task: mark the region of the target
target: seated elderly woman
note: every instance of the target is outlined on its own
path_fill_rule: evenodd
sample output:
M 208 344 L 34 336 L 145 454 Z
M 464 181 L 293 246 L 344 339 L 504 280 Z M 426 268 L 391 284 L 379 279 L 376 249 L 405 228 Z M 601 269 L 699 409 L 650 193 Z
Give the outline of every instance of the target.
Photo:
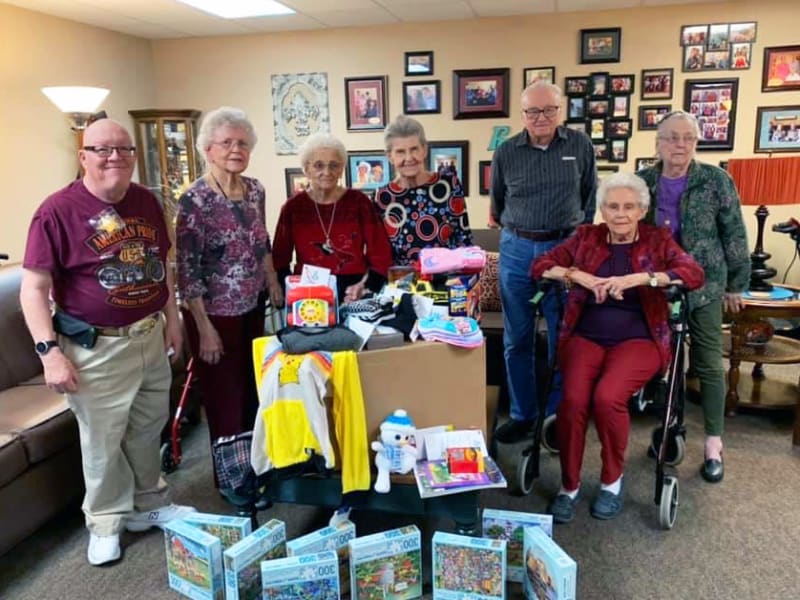
M 396 179 L 376 193 L 376 203 L 383 216 L 384 224 L 392 246 L 394 265 L 414 264 L 421 249 L 427 247 L 455 247 L 472 245 L 472 237 L 469 225 L 463 189 L 455 173 L 439 174 L 427 170 L 428 147 L 423 126 L 414 119 L 400 115 L 386 129 L 384 136 L 387 154 L 396 172 Z
M 632 174 L 618 173 L 603 179 L 597 193 L 597 201 L 605 224 L 580 226 L 574 235 L 534 261 L 530 275 L 563 282 L 569 291 L 559 341 L 559 360 L 563 384 L 563 397 L 557 411 L 556 427 L 562 472 L 562 487 L 548 508 L 557 523 L 570 522 L 574 517 L 581 484 L 580 472 L 590 411 L 593 416 L 602 448 L 601 490 L 591 506 L 591 515 L 599 519 L 612 519 L 621 512 L 623 466 L 629 431 L 628 398 L 658 372 L 666 371 L 671 355 L 667 300 L 659 288 L 679 280 L 690 290 L 703 284 L 703 270 L 673 239 L 669 230 L 640 222 L 649 207 L 649 193 L 642 181 Z
M 385 282 L 391 261 L 391 249 L 379 215 L 370 199 L 361 192 L 339 186 L 346 159 L 346 150 L 341 141 L 328 133 L 317 133 L 308 139 L 300 153 L 302 167 L 310 182 L 310 187 L 291 196 L 282 207 L 278 221 L 272 247 L 273 262 L 282 283 L 289 272 L 294 253 L 294 273 L 300 273 L 306 264 L 330 269 L 337 277 L 340 302 L 360 299 L 367 290 L 378 292 Z

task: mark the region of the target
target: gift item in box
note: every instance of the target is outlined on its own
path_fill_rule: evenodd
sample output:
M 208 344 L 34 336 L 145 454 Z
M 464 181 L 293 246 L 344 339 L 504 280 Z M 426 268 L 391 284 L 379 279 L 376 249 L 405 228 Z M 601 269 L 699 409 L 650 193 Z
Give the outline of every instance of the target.
M 169 587 L 194 600 L 224 600 L 223 564 L 222 559 L 222 544 L 218 538 L 182 520 L 176 520 L 164 525 L 166 559 Z
M 314 285 L 303 284 L 302 275 L 288 275 L 286 279 L 286 323 L 291 326 L 336 326 L 338 310 L 336 276 L 330 275 L 327 285 L 318 284 Z
M 452 474 L 479 473 L 484 470 L 483 457 L 480 448 L 470 447 L 450 447 L 446 449 L 448 471 Z
M 252 529 L 251 520 L 247 517 L 242 517 L 212 514 L 195 512 L 187 515 L 183 520 L 192 525 L 203 530 L 220 539 L 223 550 L 229 548 L 249 535 Z
M 356 537 L 355 525 L 351 521 L 345 520 L 334 526 L 328 526 L 287 542 L 286 546 L 288 556 L 294 556 L 317 553 L 326 550 L 332 550 L 337 552 L 339 563 L 340 590 L 342 594 L 349 593 L 349 549 L 348 542 Z
M 523 585 L 525 596 L 528 600 L 537 600 L 543 598 L 550 600 L 574 600 L 576 596 L 577 563 L 553 541 L 541 527 L 525 527 L 524 532 L 524 549 L 525 575 Z
M 285 523 L 277 519 L 272 519 L 236 544 L 224 551 L 223 556 L 225 579 L 225 594 L 226 600 L 247 600 L 260 598 L 262 592 L 261 561 L 286 557 L 286 534 Z
M 482 520 L 482 534 L 484 538 L 503 539 L 507 541 L 507 577 L 508 581 L 523 582 L 524 576 L 523 545 L 524 541 L 524 528 L 529 527 L 540 527 L 548 536 L 552 536 L 553 524 L 552 515 L 493 509 L 483 509 Z
M 419 529 L 415 526 L 411 525 L 358 538 L 349 542 L 350 560 L 351 598 L 355 600 L 369 600 L 376 598 L 391 600 L 403 600 L 422 597 L 421 539 Z
M 470 275 L 455 275 L 448 278 L 446 282 L 446 286 L 448 290 L 448 310 L 450 316 L 458 316 L 469 317 L 479 320 L 481 315 L 480 308 L 481 285 L 479 273 Z
M 482 600 L 505 599 L 506 559 L 506 540 L 478 538 L 441 532 L 435 532 L 432 542 L 433 572 L 432 570 L 433 598 L 444 600 Z
M 326 600 L 339 600 L 340 596 L 338 562 L 337 554 L 331 549 L 320 553 L 308 554 L 261 562 L 261 572 L 263 587 L 261 598 L 272 600 L 298 600 L 303 599 Z

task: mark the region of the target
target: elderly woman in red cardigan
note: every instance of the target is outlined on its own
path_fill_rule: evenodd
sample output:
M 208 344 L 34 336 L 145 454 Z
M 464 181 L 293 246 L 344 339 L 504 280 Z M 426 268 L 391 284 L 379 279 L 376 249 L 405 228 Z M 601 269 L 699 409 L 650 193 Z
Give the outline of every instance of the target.
M 597 519 L 615 518 L 622 509 L 622 480 L 624 457 L 629 435 L 628 398 L 656 374 L 667 369 L 671 353 L 667 302 L 661 288 L 679 280 L 690 290 L 704 283 L 703 269 L 673 240 L 669 230 L 640 222 L 649 207 L 649 191 L 634 174 L 618 173 L 603 179 L 597 193 L 597 202 L 605 223 L 580 226 L 574 235 L 533 262 L 530 275 L 563 282 L 569 291 L 559 341 L 559 361 L 563 383 L 563 396 L 557 412 L 557 433 L 562 471 L 562 487 L 548 508 L 557 523 L 571 522 L 580 494 L 580 473 L 589 416 L 593 416 L 602 448 L 601 491 L 592 503 L 591 514 Z

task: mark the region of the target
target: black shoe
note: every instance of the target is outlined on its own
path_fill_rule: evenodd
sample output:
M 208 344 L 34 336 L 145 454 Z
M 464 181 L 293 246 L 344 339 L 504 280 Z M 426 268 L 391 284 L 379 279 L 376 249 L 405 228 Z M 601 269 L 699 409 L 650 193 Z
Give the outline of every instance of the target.
M 724 473 L 724 465 L 721 455 L 719 460 L 715 459 L 706 459 L 701 467 L 700 472 L 704 480 L 710 483 L 718 483 L 723 479 Z
M 501 443 L 508 444 L 515 443 L 523 440 L 528 437 L 532 431 L 534 421 L 530 420 L 522 421 L 510 419 L 494 431 L 494 440 Z

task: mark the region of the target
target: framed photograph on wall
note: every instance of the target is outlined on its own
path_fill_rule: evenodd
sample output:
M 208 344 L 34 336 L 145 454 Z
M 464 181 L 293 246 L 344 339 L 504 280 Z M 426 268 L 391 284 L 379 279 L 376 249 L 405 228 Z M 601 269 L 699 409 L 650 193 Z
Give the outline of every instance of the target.
M 373 76 L 371 77 L 345 78 L 346 108 L 346 118 L 347 130 L 355 132 L 381 130 L 385 128 L 387 119 L 387 76 Z
M 589 82 L 588 77 L 565 77 L 565 94 L 568 96 L 584 96 L 588 95 Z
M 640 105 L 638 115 L 638 130 L 656 130 L 661 119 L 667 114 L 672 111 L 672 105 Z
M 605 117 L 609 115 L 609 99 L 590 99 L 588 102 L 588 107 L 587 114 L 591 117 Z
M 630 95 L 623 95 L 621 96 L 612 96 L 611 101 L 611 116 L 615 118 L 627 118 L 630 113 Z
M 417 81 L 403 82 L 403 112 L 406 114 L 432 114 L 441 112 L 441 103 L 440 80 L 427 80 L 425 81 Z
M 388 158 L 382 150 L 373 151 L 356 151 L 348 152 L 346 172 L 346 183 L 348 187 L 361 190 L 376 190 L 388 184 L 391 180 L 391 165 Z
M 601 165 L 597 167 L 597 171 L 598 179 L 601 180 L 609 175 L 614 173 L 619 172 L 619 165 Z
M 635 171 L 640 171 L 640 170 L 654 166 L 657 162 L 659 158 L 651 157 L 646 158 L 635 158 Z
M 310 186 L 310 182 L 308 178 L 305 174 L 302 168 L 296 167 L 285 168 L 285 175 L 286 197 L 288 198 L 299 192 L 308 190 Z
M 453 119 L 459 119 L 509 117 L 509 68 L 503 68 L 488 69 L 457 70 L 453 71 Z
M 729 50 L 729 24 L 724 23 L 722 24 L 713 24 L 709 25 L 707 41 L 706 45 L 708 50 Z
M 632 126 L 632 119 L 612 119 L 607 122 L 607 136 L 611 139 L 626 139 L 631 137 L 633 127 Z
M 590 73 L 589 78 L 588 95 L 595 97 L 606 97 L 609 93 L 609 76 L 608 72 L 598 72 L 596 73 Z
M 705 46 L 708 32 L 708 25 L 705 24 L 701 25 L 687 25 L 681 27 L 680 40 L 680 45 L 685 47 L 688 46 L 697 46 L 695 45 Z
M 731 44 L 738 43 L 754 43 L 756 39 L 757 26 L 756 22 L 743 22 L 739 23 L 731 23 L 729 26 L 729 40 Z
M 731 45 L 730 52 L 730 68 L 734 70 L 749 69 L 751 65 L 751 60 L 752 44 L 748 43 L 735 43 Z
M 593 141 L 593 147 L 596 160 L 608 160 L 608 142 L 605 140 L 601 141 Z M 598 169 L 599 172 L 599 166 Z
M 566 128 L 581 132 L 588 135 L 586 126 L 587 124 L 585 120 L 580 121 L 570 122 L 568 121 L 563 124 Z
M 551 84 L 555 83 L 555 66 L 549 66 L 547 67 L 529 67 L 523 69 L 523 89 L 536 82 L 540 81 L 544 81 Z
M 700 71 L 704 69 L 705 59 L 705 45 L 692 45 L 684 47 L 683 65 L 682 69 L 684 72 L 695 71 Z
M 642 79 L 640 100 L 655 100 L 672 99 L 673 95 L 673 86 L 674 68 L 658 68 L 656 69 L 643 69 L 641 75 Z
M 757 107 L 754 152 L 759 153 L 786 152 L 800 152 L 800 105 L 792 106 Z
M 635 79 L 635 75 L 631 74 L 624 75 L 610 75 L 610 94 L 630 94 L 633 92 Z
M 433 51 L 412 51 L 404 53 L 405 76 L 432 76 L 434 72 L 433 61 Z
M 580 32 L 580 64 L 609 63 L 620 62 L 621 50 L 621 28 L 603 28 L 599 29 L 582 29 Z
M 775 91 L 787 91 L 800 90 L 800 44 L 791 46 L 769 47 L 764 48 L 764 54 L 762 78 L 762 91 L 766 92 Z
M 461 182 L 464 192 L 464 196 L 468 196 L 468 180 L 469 170 L 468 150 L 469 142 L 465 140 L 457 141 L 441 141 L 428 143 L 429 165 L 429 169 L 443 175 L 455 174 Z
M 606 137 L 606 118 L 592 118 L 588 120 L 589 126 L 589 137 L 594 141 L 604 140 Z
M 491 175 L 491 160 L 484 160 L 478 162 L 479 186 L 479 195 L 490 195 Z
M 733 146 L 735 123 L 735 115 L 737 106 L 738 78 L 705 80 L 686 80 L 684 94 L 684 110 L 696 116 L 700 129 L 700 137 L 697 143 L 697 150 L 731 150 Z
M 627 162 L 628 148 L 628 139 L 613 139 L 609 141 L 609 153 L 608 162 L 618 162 L 620 163 Z
M 586 99 L 583 97 L 567 97 L 567 120 L 584 120 L 586 117 Z

